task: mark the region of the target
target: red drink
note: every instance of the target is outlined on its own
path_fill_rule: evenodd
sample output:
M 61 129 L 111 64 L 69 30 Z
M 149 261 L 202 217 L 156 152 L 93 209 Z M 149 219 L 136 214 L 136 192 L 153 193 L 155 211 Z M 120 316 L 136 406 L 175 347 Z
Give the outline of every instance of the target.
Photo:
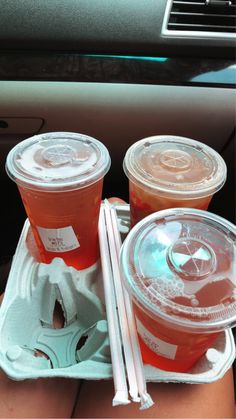
M 154 136 L 139 141 L 133 144 L 127 152 L 124 161 L 124 170 L 129 179 L 130 210 L 131 220 L 131 227 L 139 221 L 151 213 L 170 208 L 179 207 L 186 207 L 206 210 L 214 193 L 222 187 L 226 178 L 226 166 L 224 161 L 216 151 L 202 143 L 186 138 L 171 136 Z
M 103 181 L 101 180 L 91 186 L 62 194 L 58 193 L 38 192 L 28 189 L 19 188 L 21 195 L 31 226 L 39 252 L 41 262 L 50 263 L 56 256 L 64 259 L 65 263 L 78 269 L 83 269 L 95 263 L 98 258 L 98 221 L 99 215 Z M 62 236 L 67 230 L 71 239 L 71 243 L 67 246 Z M 47 243 L 43 243 L 43 229 L 47 229 Z M 57 238 L 54 233 L 50 238 L 50 229 L 53 232 L 57 231 Z M 76 248 L 71 250 L 67 247 L 72 247 Z M 68 248 L 63 252 L 63 247 Z M 50 252 L 50 245 L 52 249 Z
M 134 311 L 139 332 L 139 341 L 143 360 L 146 364 L 150 364 L 158 368 L 169 371 L 182 372 L 187 371 L 192 367 L 214 342 L 219 333 L 212 333 L 208 334 L 204 333 L 190 333 L 182 331 L 181 332 L 170 326 L 170 324 L 166 322 L 161 323 L 160 319 L 154 319 L 137 306 L 133 305 Z M 161 355 L 160 342 L 164 348 L 164 352 L 163 356 Z
M 222 218 L 202 210 L 176 208 L 155 213 L 138 223 L 129 233 L 124 243 L 121 254 L 121 266 L 125 283 L 131 295 L 140 343 L 141 350 L 144 362 L 165 370 L 180 372 L 188 371 L 210 347 L 220 332 L 226 328 L 234 326 L 236 321 L 236 279 L 235 275 L 236 263 L 236 227 Z
M 83 269 L 95 263 L 98 258 L 98 221 L 102 192 L 103 178 L 110 165 L 110 158 L 105 146 L 93 138 L 78 134 L 68 133 L 55 133 L 51 134 L 45 134 L 33 137 L 18 144 L 9 154 L 7 162 L 7 169 L 9 174 L 17 183 L 32 229 L 39 252 L 41 262 L 50 263 L 53 258 L 60 257 L 64 259 L 65 263 L 78 269 Z
M 203 210 L 207 210 L 211 200 L 212 196 L 194 199 L 177 199 L 165 197 L 151 191 L 146 190 L 130 180 L 129 183 L 129 192 L 130 212 L 131 226 L 134 226 L 137 222 L 141 220 L 147 216 L 153 213 L 164 209 L 180 207 L 195 208 Z

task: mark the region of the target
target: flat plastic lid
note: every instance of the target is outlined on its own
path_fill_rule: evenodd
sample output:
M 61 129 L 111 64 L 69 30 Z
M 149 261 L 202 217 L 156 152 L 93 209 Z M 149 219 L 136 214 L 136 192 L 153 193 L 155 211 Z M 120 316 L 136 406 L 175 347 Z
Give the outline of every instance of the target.
M 221 330 L 234 324 L 236 320 L 236 227 L 231 223 L 216 215 L 200 210 L 180 208 L 156 212 L 140 221 L 129 233 L 123 245 L 121 255 L 121 268 L 126 285 L 134 301 L 150 314 L 170 322 L 181 329 L 186 328 L 192 331 L 212 331 Z
M 18 184 L 22 186 L 34 189 L 39 189 L 55 191 L 62 190 L 71 190 L 87 186 L 95 182 L 104 176 L 110 168 L 110 157 L 107 149 L 101 142 L 91 137 L 82 134 L 63 132 L 54 132 L 34 136 L 23 141 L 16 145 L 8 154 L 6 164 L 6 169 L 9 176 Z
M 141 140 L 133 144 L 126 153 L 123 164 L 124 170 L 128 178 L 135 183 L 141 184 L 145 188 L 151 189 L 154 192 L 174 198 L 197 198 L 211 195 L 221 188 L 225 182 L 227 171 L 226 164 L 220 155 L 210 147 L 200 142 L 183 137 L 167 136 L 153 136 Z

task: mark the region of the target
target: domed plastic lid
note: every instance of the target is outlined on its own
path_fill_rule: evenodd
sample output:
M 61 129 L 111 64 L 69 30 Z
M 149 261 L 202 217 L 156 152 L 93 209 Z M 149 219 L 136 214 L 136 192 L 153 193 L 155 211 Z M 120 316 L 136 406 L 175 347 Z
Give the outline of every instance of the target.
M 225 162 L 219 154 L 211 148 L 200 142 L 186 138 L 171 136 L 154 136 L 146 138 L 135 143 L 129 148 L 125 156 L 123 166 L 127 177 L 135 183 L 141 184 L 146 188 L 151 188 L 154 192 L 174 198 L 197 198 L 211 195 L 222 187 L 225 182 L 227 171 Z
M 123 245 L 121 255 L 121 267 L 126 285 L 133 299 L 145 310 L 150 314 L 172 323 L 175 327 L 191 329 L 191 331 L 216 331 L 234 325 L 236 318 L 236 226 L 216 215 L 200 210 L 180 208 L 157 212 L 147 217 L 140 222 L 130 231 Z
M 9 176 L 20 185 L 34 189 L 39 189 L 55 191 L 62 190 L 71 190 L 87 186 L 95 182 L 104 176 L 110 167 L 110 157 L 107 149 L 101 142 L 91 137 L 81 134 L 62 132 L 55 132 L 34 136 L 19 143 L 12 149 L 8 155 L 6 163 L 6 169 Z

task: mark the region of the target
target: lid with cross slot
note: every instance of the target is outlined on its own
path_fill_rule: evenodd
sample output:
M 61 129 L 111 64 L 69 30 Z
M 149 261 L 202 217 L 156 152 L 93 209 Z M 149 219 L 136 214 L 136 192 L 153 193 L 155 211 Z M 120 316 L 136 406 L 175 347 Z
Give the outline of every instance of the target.
M 48 191 L 63 191 L 72 190 L 88 186 L 96 182 L 104 177 L 110 167 L 110 158 L 108 150 L 103 143 L 92 137 L 80 133 L 62 132 L 52 132 L 37 135 L 20 142 L 13 148 L 9 152 L 6 163 L 6 170 L 10 178 L 20 185 L 32 189 L 40 189 Z
M 166 135 L 145 138 L 133 144 L 126 153 L 123 164 L 124 171 L 130 180 L 146 189 L 150 189 L 154 193 L 172 198 L 197 198 L 211 195 L 221 188 L 225 183 L 227 172 L 226 165 L 223 159 L 215 150 L 203 143 L 188 138 Z

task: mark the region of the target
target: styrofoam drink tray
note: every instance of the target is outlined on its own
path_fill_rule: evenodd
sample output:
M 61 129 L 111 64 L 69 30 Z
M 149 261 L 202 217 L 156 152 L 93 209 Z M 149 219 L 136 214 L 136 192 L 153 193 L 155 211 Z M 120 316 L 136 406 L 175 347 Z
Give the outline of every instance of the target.
M 96 380 L 112 378 L 112 371 L 103 287 L 101 267 L 99 262 L 95 265 L 87 269 L 79 271 L 65 265 L 62 259 L 56 258 L 49 264 L 39 263 L 34 255 L 34 241 L 28 220 L 26 220 L 13 260 L 0 313 L 0 366 L 11 379 L 20 380 L 29 378 L 50 377 L 66 377 Z M 163 382 L 210 383 L 222 377 L 232 364 L 235 358 L 235 347 L 233 335 L 230 329 L 219 335 L 214 347 L 210 348 L 192 370 L 187 373 L 175 373 L 162 371 L 149 365 L 144 366 L 147 381 Z M 116 206 L 121 235 L 125 235 L 129 228 L 129 205 Z M 63 323 L 59 326 L 55 321 L 55 307 L 63 314 Z

